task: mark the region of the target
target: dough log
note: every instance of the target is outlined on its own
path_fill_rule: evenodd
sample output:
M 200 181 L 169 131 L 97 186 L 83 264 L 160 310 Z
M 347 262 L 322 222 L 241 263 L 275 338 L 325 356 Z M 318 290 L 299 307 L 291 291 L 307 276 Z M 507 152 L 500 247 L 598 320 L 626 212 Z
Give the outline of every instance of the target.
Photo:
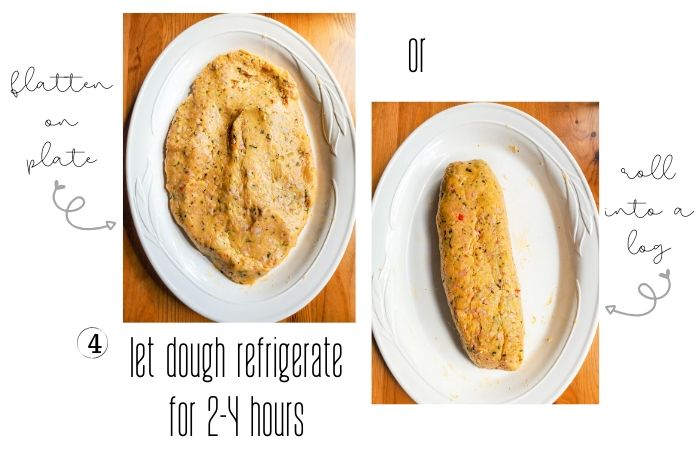
M 442 181 L 436 222 L 439 236 L 442 281 L 453 319 L 465 351 L 471 360 L 479 367 L 493 369 L 516 370 L 521 365 L 523 358 L 524 327 L 522 313 L 520 287 L 512 254 L 505 205 L 501 189 L 492 171 L 484 161 L 475 160 L 467 162 L 453 162 L 447 168 Z

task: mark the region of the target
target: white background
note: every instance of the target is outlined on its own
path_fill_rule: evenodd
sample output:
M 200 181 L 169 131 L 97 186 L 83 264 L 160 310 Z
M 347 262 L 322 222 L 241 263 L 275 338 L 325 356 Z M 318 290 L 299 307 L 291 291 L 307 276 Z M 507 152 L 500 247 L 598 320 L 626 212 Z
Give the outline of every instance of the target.
M 111 7 L 92 2 L 53 2 L 50 6 L 28 1 L 6 6 L 2 14 L 1 119 L 5 140 L 0 180 L 4 210 L 1 223 L 2 272 L 0 446 L 4 448 L 36 448 L 40 445 L 98 447 L 230 448 L 239 445 L 275 448 L 282 444 L 293 448 L 463 445 L 467 446 L 560 448 L 624 445 L 639 448 L 673 448 L 695 439 L 698 365 L 696 356 L 698 305 L 696 287 L 697 216 L 681 220 L 670 214 L 676 205 L 696 210 L 699 117 L 698 14 L 676 1 L 611 6 L 611 2 L 462 2 L 295 1 L 243 2 L 112 2 Z M 357 11 L 357 324 L 331 325 L 122 324 L 122 11 Z M 600 406 L 371 406 L 370 388 L 370 160 L 371 100 L 593 100 L 601 102 L 600 208 L 612 210 L 635 198 L 667 213 L 643 220 L 601 218 Z M 289 340 L 321 340 L 325 335 L 344 344 L 344 375 L 342 380 L 318 383 L 239 382 L 229 379 L 205 385 L 199 381 L 173 382 L 162 376 L 151 383 L 128 379 L 129 336 L 152 337 L 161 344 L 174 333 L 183 340 L 225 339 L 229 341 L 277 336 Z M 267 400 L 304 401 L 304 438 L 236 440 L 221 437 L 169 438 L 169 396 L 202 403 L 210 393 L 254 395 Z M 26 94 L 15 100 L 9 92 L 9 74 L 36 65 L 37 76 L 70 72 L 115 85 L 110 91 L 81 94 Z M 50 199 L 55 178 L 68 186 L 60 195 L 83 194 L 89 205 L 76 216 L 86 220 L 117 220 L 115 230 L 90 233 L 70 229 Z M 648 305 L 636 295 L 636 285 L 644 280 L 659 287 L 658 272 L 671 268 L 673 291 L 649 317 L 635 318 L 608 315 L 602 306 L 613 303 L 626 310 L 642 310 Z M 55 151 L 84 150 L 100 161 L 89 168 L 38 168 L 28 177 L 24 160 L 36 157 L 44 141 L 51 140 Z M 620 167 L 646 170 L 655 153 L 674 153 L 674 181 L 627 180 L 619 172 Z M 78 333 L 87 326 L 100 326 L 110 338 L 109 352 L 101 359 L 87 360 L 74 347 Z M 631 227 L 640 229 L 639 243 L 672 246 L 659 266 L 648 256 L 629 256 L 625 243 Z M 407 69 L 407 40 L 412 37 L 426 37 L 424 74 L 410 74 Z M 81 122 L 72 129 L 45 129 L 43 121 L 64 118 Z

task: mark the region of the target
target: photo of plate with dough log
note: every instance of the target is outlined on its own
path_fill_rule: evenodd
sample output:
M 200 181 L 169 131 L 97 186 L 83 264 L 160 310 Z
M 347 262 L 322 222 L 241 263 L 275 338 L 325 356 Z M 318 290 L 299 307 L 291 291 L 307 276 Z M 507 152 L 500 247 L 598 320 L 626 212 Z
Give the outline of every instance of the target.
M 132 216 L 144 250 L 161 279 L 180 300 L 202 315 L 217 321 L 277 321 L 301 309 L 324 287 L 342 257 L 350 237 L 354 219 L 354 132 L 352 118 L 341 90 L 323 59 L 302 37 L 277 21 L 258 15 L 233 14 L 213 16 L 186 29 L 160 54 L 143 83 L 131 116 L 126 155 L 127 188 Z
M 448 108 L 425 121 L 397 149 L 382 175 L 373 199 L 373 254 L 372 258 L 373 334 L 384 361 L 404 391 L 417 403 L 552 403 L 566 390 L 586 358 L 597 328 L 598 292 L 598 232 L 597 209 L 588 183 L 575 159 L 558 137 L 536 119 L 510 106 L 487 103 L 471 103 Z

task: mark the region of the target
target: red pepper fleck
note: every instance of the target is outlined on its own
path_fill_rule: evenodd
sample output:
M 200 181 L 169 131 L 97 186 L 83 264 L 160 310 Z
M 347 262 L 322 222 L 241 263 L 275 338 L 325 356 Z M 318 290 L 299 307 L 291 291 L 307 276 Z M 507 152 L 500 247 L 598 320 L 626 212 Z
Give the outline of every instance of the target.
M 464 217 L 465 216 L 461 213 L 459 213 L 457 217 L 458 220 L 463 221 Z

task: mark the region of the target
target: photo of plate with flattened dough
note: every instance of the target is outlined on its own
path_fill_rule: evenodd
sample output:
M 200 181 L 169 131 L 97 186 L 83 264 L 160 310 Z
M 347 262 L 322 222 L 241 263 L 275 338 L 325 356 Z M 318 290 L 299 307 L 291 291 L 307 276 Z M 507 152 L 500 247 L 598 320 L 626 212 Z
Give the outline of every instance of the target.
M 598 291 L 598 228 L 597 211 L 589 185 L 575 159 L 556 135 L 532 117 L 514 108 L 492 103 L 471 103 L 448 108 L 425 121 L 401 144 L 384 171 L 373 199 L 373 245 L 372 256 L 373 334 L 384 361 L 405 392 L 417 403 L 552 403 L 568 387 L 584 361 L 597 329 Z
M 344 254 L 354 223 L 354 129 L 351 115 L 341 89 L 321 56 L 298 34 L 278 22 L 260 15 L 235 14 L 214 16 L 192 25 L 170 43 L 153 65 L 140 90 L 131 116 L 126 156 L 126 177 L 131 213 L 144 250 L 161 279 L 176 296 L 195 311 L 215 321 L 277 321 L 301 309 L 325 286 Z

